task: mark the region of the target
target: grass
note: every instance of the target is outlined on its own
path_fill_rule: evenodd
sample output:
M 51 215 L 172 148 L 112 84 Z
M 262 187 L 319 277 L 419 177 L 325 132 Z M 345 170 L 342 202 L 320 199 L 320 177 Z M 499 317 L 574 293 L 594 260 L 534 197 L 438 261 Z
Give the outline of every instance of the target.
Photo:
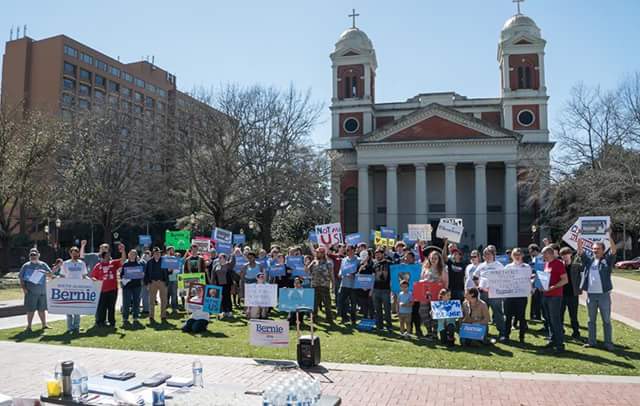
M 640 270 L 628 270 L 618 269 L 616 268 L 613 273 L 614 276 L 622 277 L 638 281 L 640 281 Z
M 0 301 L 12 300 L 16 300 L 23 299 L 24 296 L 21 288 L 4 288 L 0 289 Z
M 457 346 L 451 349 L 429 342 L 401 338 L 397 333 L 366 333 L 340 325 L 330 327 L 321 319 L 316 331 L 321 339 L 322 361 L 330 362 L 456 369 L 551 373 L 626 375 L 640 375 L 640 332 L 614 320 L 615 351 L 609 352 L 598 348 L 584 349 L 579 342 L 568 340 L 567 350 L 563 355 L 555 356 L 543 351 L 542 346 L 547 343 L 538 331 L 541 325 L 537 323 L 532 324 L 524 345 L 514 343 L 470 348 Z M 290 344 L 288 350 L 249 346 L 247 322 L 236 312 L 234 318 L 227 321 L 212 320 L 206 333 L 195 335 L 186 334 L 179 331 L 185 315 L 179 314 L 169 318 L 168 323 L 151 326 L 145 318 L 142 324 L 123 327 L 119 317 L 115 329 L 91 327 L 95 319 L 91 316 L 81 318 L 83 331 L 77 336 L 65 334 L 65 321 L 51 323 L 52 329 L 45 332 L 39 329 L 39 324 L 34 320 L 35 331 L 27 334 L 21 329 L 0 330 L 0 340 L 131 350 L 245 357 L 260 359 L 296 359 L 296 342 L 295 329 L 290 334 Z M 586 310 L 581 306 L 579 317 L 582 326 L 586 326 Z M 582 335 L 587 336 L 586 328 L 582 328 Z M 496 332 L 492 326 L 491 333 Z

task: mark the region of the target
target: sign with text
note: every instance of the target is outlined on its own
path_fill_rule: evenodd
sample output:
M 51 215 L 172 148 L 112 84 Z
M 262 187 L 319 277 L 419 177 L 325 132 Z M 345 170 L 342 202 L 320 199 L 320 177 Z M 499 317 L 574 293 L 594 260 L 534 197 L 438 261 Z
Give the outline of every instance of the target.
M 395 239 L 397 236 L 395 228 L 391 227 L 380 227 L 380 231 L 381 235 L 382 238 L 391 239 Z
M 214 241 L 223 243 L 228 244 L 232 244 L 233 240 L 233 233 L 230 231 L 217 227 L 213 230 L 212 234 L 212 238 Z
M 277 291 L 278 287 L 277 284 L 270 284 L 250 283 L 245 285 L 245 306 L 250 307 L 277 307 Z
M 191 244 L 197 246 L 198 252 L 199 253 L 203 254 L 205 253 L 209 253 L 212 247 L 212 240 L 206 237 L 195 237 L 195 238 L 191 240 Z
M 58 278 L 47 282 L 46 293 L 48 312 L 52 314 L 72 314 L 91 315 L 95 314 L 101 291 L 102 281 L 94 281 L 90 279 L 78 279 Z
M 535 273 L 537 274 L 536 275 L 541 287 L 544 291 L 549 291 L 551 272 L 539 271 Z
M 244 245 L 246 242 L 246 238 L 245 234 L 233 234 L 232 240 L 233 238 L 233 244 L 238 245 Z
M 428 303 L 434 300 L 437 300 L 439 295 L 440 290 L 445 286 L 442 283 L 438 282 L 419 281 L 415 283 L 414 282 L 412 300 L 422 303 Z
M 190 230 L 180 230 L 176 231 L 166 230 L 165 233 L 165 246 L 173 246 L 177 250 L 186 250 L 190 249 L 191 234 Z
M 431 301 L 432 318 L 436 320 L 442 319 L 457 318 L 463 318 L 461 303 L 459 300 L 448 300 L 446 301 Z
M 150 247 L 152 244 L 152 239 L 151 235 L 139 235 L 138 237 L 139 245 L 145 247 Z
M 419 240 L 430 241 L 432 236 L 432 226 L 429 224 L 408 224 L 408 235 L 409 239 L 415 241 Z
M 354 285 L 354 289 L 360 289 L 369 290 L 373 289 L 375 278 L 376 277 L 372 274 L 356 274 L 355 276 Z
M 219 314 L 221 310 L 222 290 L 222 286 L 212 285 L 206 285 L 203 306 L 202 311 L 212 314 Z
M 185 273 L 187 274 L 182 273 L 177 276 L 177 281 L 178 289 L 184 289 L 191 283 L 199 283 L 204 284 L 206 279 L 204 273 Z
M 400 291 L 400 282 L 405 279 L 408 283 L 408 290 L 411 292 L 413 289 L 414 283 L 420 281 L 421 269 L 421 264 L 395 264 L 390 266 L 390 274 L 391 290 L 397 295 Z
M 254 346 L 260 346 L 280 348 L 287 348 L 289 344 L 289 322 L 285 320 L 249 320 L 250 338 L 250 344 Z
M 271 277 L 280 277 L 285 276 L 286 272 L 286 270 L 285 265 L 281 264 L 274 264 L 268 268 L 268 275 Z
M 161 258 L 161 268 L 164 269 L 176 270 L 180 269 L 180 262 L 178 257 L 172 256 L 164 256 L 162 257 Z
M 531 269 L 527 266 L 508 266 L 503 269 L 486 272 L 483 274 L 487 280 L 489 288 L 489 298 L 493 299 L 502 298 L 528 297 L 531 290 Z
M 312 243 L 318 243 L 317 235 L 315 231 L 309 231 L 308 236 L 308 240 Z
M 442 239 L 446 238 L 449 242 L 460 243 L 464 230 L 463 226 L 456 224 L 451 224 L 453 223 L 442 221 L 446 219 L 441 219 L 438 225 L 436 232 L 436 237 Z
M 360 243 L 365 241 L 361 233 L 353 233 L 353 234 L 349 234 L 345 236 L 345 240 L 346 244 L 354 246 L 356 246 Z
M 223 253 L 229 255 L 232 253 L 232 244 L 228 243 L 218 242 L 216 244 L 216 252 L 219 253 Z
M 487 326 L 483 324 L 469 323 L 462 323 L 460 328 L 459 335 L 461 339 L 473 340 L 484 341 L 487 331 Z
M 359 262 L 359 260 L 355 259 L 350 259 L 344 258 L 341 263 L 340 266 L 340 274 L 342 275 L 346 275 L 354 273 L 358 270 Z
M 144 278 L 144 267 L 141 265 L 137 265 L 135 266 L 127 266 L 123 267 L 123 279 L 135 280 L 139 280 Z
M 341 223 L 331 223 L 333 224 L 316 225 L 315 230 L 318 240 L 318 244 L 322 246 L 329 247 L 333 245 L 342 243 L 343 239 L 341 227 Z
M 242 269 L 242 267 L 248 263 L 248 260 L 242 255 L 238 255 L 236 256 L 235 257 L 235 261 L 234 270 L 236 273 L 240 273 Z
M 278 311 L 292 312 L 302 308 L 313 309 L 314 305 L 314 288 L 280 288 L 279 292 Z
M 562 239 L 575 250 L 577 250 L 577 241 L 582 240 L 585 251 L 588 255 L 592 255 L 592 247 L 595 242 L 603 242 L 607 251 L 610 247 L 609 232 L 611 221 L 609 216 L 592 216 L 588 217 L 579 217 L 578 219 L 563 236 Z

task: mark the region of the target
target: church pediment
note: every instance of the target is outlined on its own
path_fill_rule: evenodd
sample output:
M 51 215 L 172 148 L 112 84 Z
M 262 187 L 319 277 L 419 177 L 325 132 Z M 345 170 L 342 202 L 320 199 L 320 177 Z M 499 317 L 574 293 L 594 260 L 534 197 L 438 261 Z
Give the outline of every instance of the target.
M 520 138 L 519 134 L 490 124 L 471 116 L 446 107 L 439 104 L 434 103 L 403 117 L 394 123 L 376 130 L 363 138 L 360 142 L 391 142 L 449 140 L 457 140 L 491 138 Z

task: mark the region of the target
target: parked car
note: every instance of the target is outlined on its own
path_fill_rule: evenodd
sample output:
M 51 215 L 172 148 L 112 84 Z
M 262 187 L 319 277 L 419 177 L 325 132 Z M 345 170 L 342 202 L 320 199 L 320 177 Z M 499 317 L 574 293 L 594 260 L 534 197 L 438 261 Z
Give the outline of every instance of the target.
M 621 269 L 640 269 L 640 257 L 637 257 L 631 260 L 622 261 L 618 261 L 615 265 L 616 268 Z

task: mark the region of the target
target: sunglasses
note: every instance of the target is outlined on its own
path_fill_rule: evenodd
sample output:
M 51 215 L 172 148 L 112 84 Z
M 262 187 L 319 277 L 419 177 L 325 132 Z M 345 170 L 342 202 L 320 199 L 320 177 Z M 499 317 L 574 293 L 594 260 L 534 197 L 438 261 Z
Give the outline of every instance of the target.
M 35 257 L 39 254 L 34 253 L 30 253 L 29 256 L 31 257 Z

